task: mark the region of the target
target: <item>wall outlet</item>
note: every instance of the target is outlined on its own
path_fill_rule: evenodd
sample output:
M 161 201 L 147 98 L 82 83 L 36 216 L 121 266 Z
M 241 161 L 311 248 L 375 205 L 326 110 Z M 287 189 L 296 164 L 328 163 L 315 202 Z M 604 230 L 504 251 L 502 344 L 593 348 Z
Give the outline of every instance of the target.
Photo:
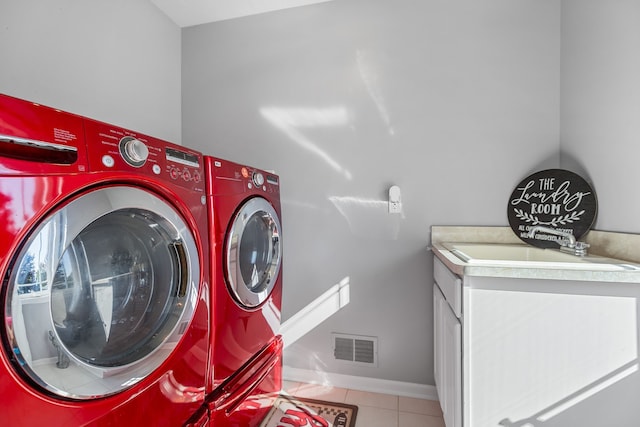
M 401 213 L 402 208 L 401 203 L 401 191 L 399 186 L 394 185 L 389 188 L 388 192 L 389 198 L 388 196 L 389 206 L 389 213 Z
M 390 201 L 389 204 L 389 213 L 401 213 L 402 207 L 401 203 L 397 201 Z

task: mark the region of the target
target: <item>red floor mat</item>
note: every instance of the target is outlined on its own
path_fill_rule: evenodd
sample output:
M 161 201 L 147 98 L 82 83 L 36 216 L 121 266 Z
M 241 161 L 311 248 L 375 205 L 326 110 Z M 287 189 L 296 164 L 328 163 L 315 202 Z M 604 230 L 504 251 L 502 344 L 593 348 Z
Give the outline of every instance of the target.
M 272 408 L 260 425 L 260 427 L 296 427 L 300 426 L 309 427 L 355 427 L 355 422 L 357 414 L 358 408 L 354 405 L 288 396 L 280 396 L 276 400 Z

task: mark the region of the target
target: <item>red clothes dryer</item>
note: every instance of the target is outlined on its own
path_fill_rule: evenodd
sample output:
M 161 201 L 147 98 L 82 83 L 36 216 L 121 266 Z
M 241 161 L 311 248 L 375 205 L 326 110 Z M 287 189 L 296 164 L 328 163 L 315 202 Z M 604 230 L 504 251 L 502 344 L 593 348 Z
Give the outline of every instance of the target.
M 282 242 L 279 177 L 275 174 L 205 155 L 205 162 L 212 261 L 212 316 L 211 367 L 207 400 L 213 426 L 257 426 L 282 388 L 282 338 L 278 333 L 280 328 L 282 289 Z
M 204 404 L 209 340 L 209 252 L 206 244 L 207 222 L 203 158 L 198 152 L 117 127 L 0 94 L 0 274 L 2 278 L 0 297 L 2 350 L 0 354 L 0 400 L 4 425 L 93 426 L 181 426 Z

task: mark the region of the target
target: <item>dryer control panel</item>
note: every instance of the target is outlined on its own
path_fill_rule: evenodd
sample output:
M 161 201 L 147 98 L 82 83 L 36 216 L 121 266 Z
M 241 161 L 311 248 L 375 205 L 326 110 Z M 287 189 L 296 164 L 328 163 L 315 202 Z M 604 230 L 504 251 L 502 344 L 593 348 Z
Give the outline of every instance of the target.
M 279 176 L 274 173 L 220 159 L 206 156 L 210 170 L 208 177 L 210 181 L 208 185 L 210 189 L 218 194 L 225 194 L 231 192 L 239 194 L 249 192 L 258 194 L 262 193 L 271 194 L 279 197 L 280 190 L 279 181 Z
M 262 189 L 264 191 L 270 193 L 279 193 L 279 179 L 277 175 L 260 170 L 245 166 L 241 166 L 239 170 L 240 176 L 244 179 L 246 187 L 250 190 L 254 188 L 258 190 Z
M 168 181 L 178 185 L 198 191 L 204 191 L 204 168 L 201 154 L 194 150 L 136 132 L 93 120 L 85 119 L 85 129 L 89 160 L 90 170 L 94 172 L 101 171 L 129 171 Z

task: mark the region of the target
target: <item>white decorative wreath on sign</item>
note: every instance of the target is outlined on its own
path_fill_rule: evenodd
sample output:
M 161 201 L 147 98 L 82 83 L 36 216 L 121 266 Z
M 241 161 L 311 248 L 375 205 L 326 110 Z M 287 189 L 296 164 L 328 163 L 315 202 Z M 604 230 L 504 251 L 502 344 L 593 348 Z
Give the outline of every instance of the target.
M 580 212 L 572 212 L 569 214 L 559 217 L 555 217 L 548 221 L 541 221 L 537 215 L 532 215 L 520 209 L 514 208 L 513 210 L 515 213 L 516 217 L 521 219 L 532 225 L 547 225 L 551 226 L 566 225 L 578 220 L 584 214 L 585 210 L 581 210 Z

